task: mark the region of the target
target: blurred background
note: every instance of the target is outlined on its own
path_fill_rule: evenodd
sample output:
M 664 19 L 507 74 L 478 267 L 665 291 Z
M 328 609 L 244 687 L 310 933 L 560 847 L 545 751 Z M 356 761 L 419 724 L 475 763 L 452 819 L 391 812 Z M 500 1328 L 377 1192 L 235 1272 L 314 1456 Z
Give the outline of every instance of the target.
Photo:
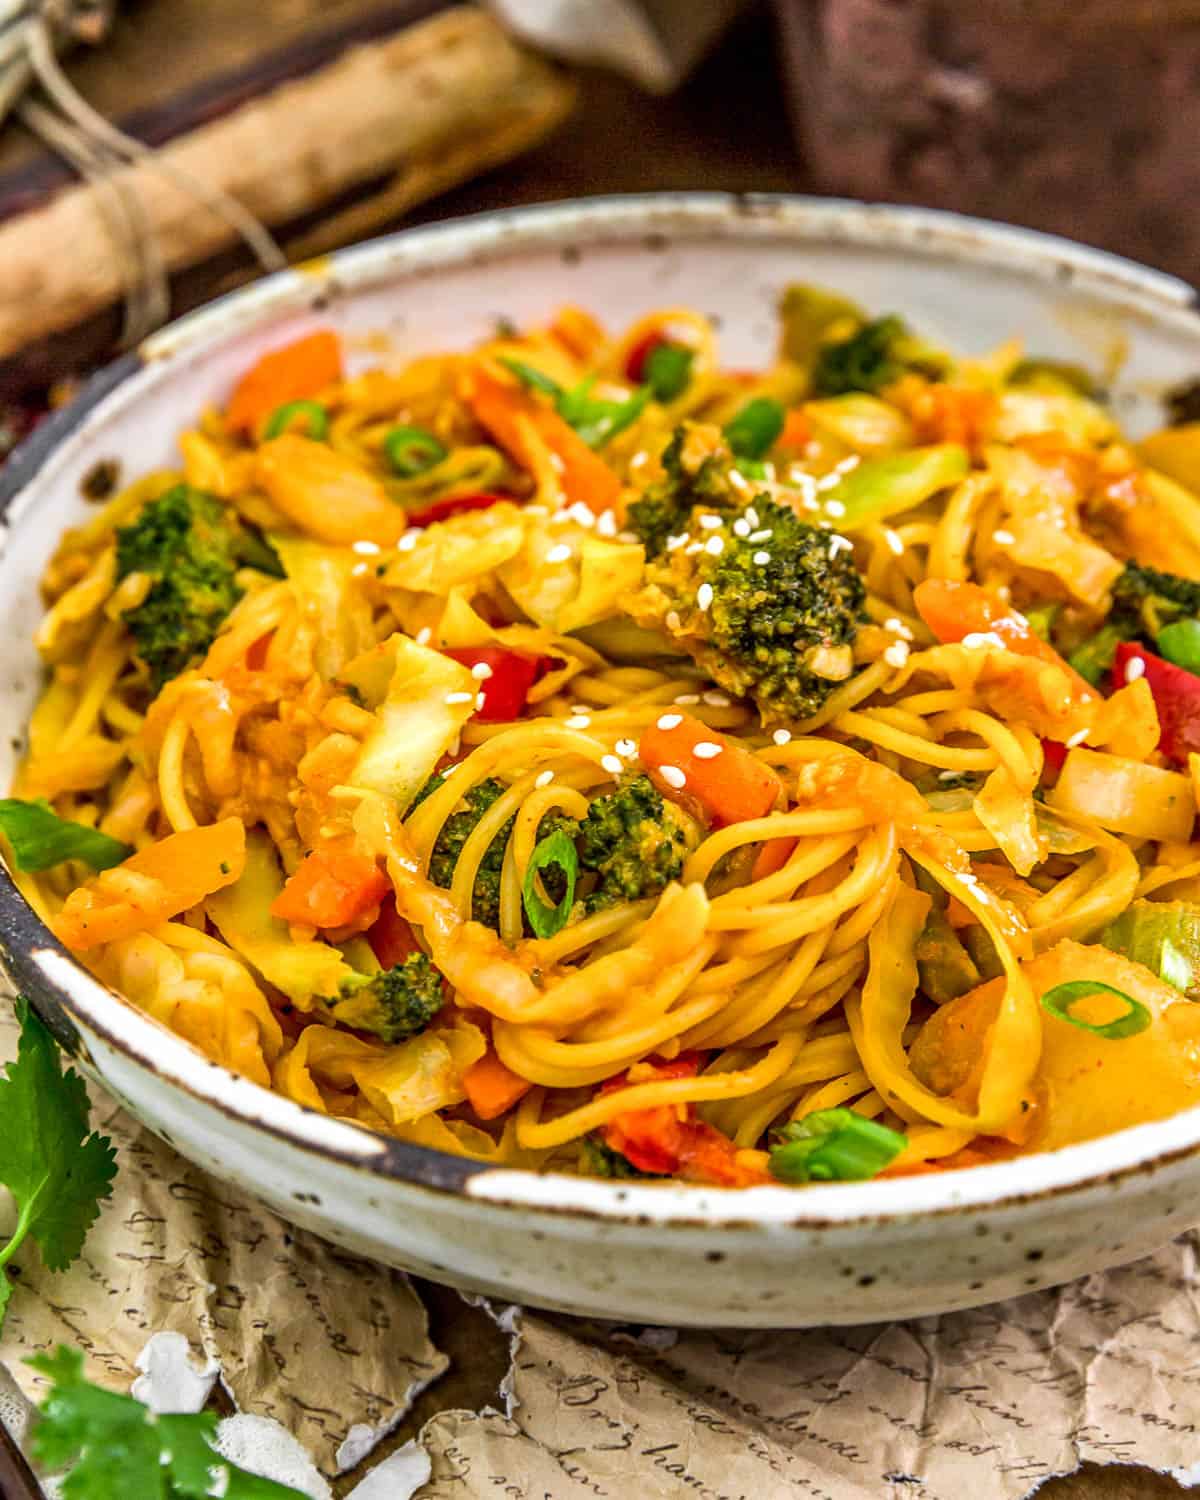
M 278 263 L 303 259 L 406 223 L 577 195 L 687 188 L 812 192 L 937 205 L 1069 234 L 1192 278 L 1200 252 L 1200 0 L 856 0 L 497 0 L 480 7 L 397 0 L 0 0 L 0 259 L 0 394 L 9 404 L 1 438 L 11 440 L 80 373 L 165 320 Z

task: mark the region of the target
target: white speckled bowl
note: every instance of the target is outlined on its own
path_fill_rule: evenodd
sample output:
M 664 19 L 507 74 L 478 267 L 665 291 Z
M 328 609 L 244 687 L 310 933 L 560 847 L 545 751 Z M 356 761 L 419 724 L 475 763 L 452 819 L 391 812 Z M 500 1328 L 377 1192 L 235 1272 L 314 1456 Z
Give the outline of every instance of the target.
M 1149 1251 L 1200 1217 L 1200 1109 L 1067 1150 L 964 1172 L 880 1183 L 724 1191 L 685 1186 L 642 1186 L 495 1169 L 384 1138 L 316 1114 L 223 1070 L 92 979 L 52 939 L 6 877 L 0 874 L 0 940 L 10 974 L 85 1067 L 157 1133 L 222 1179 L 237 1182 L 289 1218 L 341 1244 L 443 1281 L 547 1307 L 662 1323 L 791 1326 L 883 1319 L 949 1310 L 1061 1281 Z M 10 733 L 20 730 L 41 677 L 31 639 L 40 611 L 36 580 L 60 530 L 87 513 L 79 483 L 98 459 L 119 459 L 126 478 L 173 460 L 176 435 L 205 403 L 220 400 L 255 354 L 317 323 L 336 325 L 370 364 L 381 331 L 402 354 L 472 344 L 503 314 L 524 323 L 569 300 L 593 307 L 615 327 L 658 304 L 686 302 L 720 318 L 723 354 L 735 365 L 760 362 L 775 340 L 774 302 L 783 283 L 796 278 L 835 286 L 877 310 L 899 309 L 932 338 L 974 352 L 1021 332 L 1033 352 L 1102 367 L 1121 348 L 1127 354 L 1112 387 L 1120 418 L 1136 432 L 1158 419 L 1156 392 L 1200 370 L 1200 319 L 1191 289 L 1178 281 L 1064 241 L 937 213 L 814 200 L 665 195 L 567 204 L 493 215 L 395 235 L 252 287 L 179 322 L 100 375 L 25 446 L 0 479 L 5 534 L 0 562 L 0 618 L 8 646 L 0 671 Z M 7 785 L 14 750 L 5 738 L 0 775 Z

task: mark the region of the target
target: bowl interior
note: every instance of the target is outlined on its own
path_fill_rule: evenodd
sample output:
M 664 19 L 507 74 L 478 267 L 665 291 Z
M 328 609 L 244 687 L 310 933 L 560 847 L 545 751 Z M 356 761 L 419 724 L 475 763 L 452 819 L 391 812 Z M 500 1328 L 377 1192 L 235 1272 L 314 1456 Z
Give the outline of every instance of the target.
M 544 319 L 565 302 L 582 304 L 615 330 L 651 309 L 683 304 L 714 316 L 723 359 L 733 366 L 757 367 L 769 361 L 777 338 L 776 306 L 782 287 L 796 279 L 836 288 L 876 312 L 898 311 L 920 332 L 959 351 L 978 355 L 1017 335 L 1030 353 L 1083 364 L 1101 378 L 1126 429 L 1137 435 L 1161 422 L 1163 391 L 1200 373 L 1200 325 L 1189 289 L 1174 280 L 1054 239 L 931 213 L 787 200 L 758 203 L 704 195 L 561 205 L 445 225 L 382 240 L 234 295 L 157 335 L 142 349 L 143 365 L 98 399 L 85 396 L 44 458 L 35 444 L 0 489 L 6 527 L 0 559 L 0 628 L 7 643 L 0 669 L 9 732 L 0 745 L 0 780 L 9 783 L 43 674 L 31 639 L 42 613 L 37 580 L 62 530 L 95 514 L 82 483 L 101 460 L 119 464 L 121 483 L 178 462 L 177 437 L 207 405 L 223 402 L 233 382 L 258 353 L 316 326 L 333 326 L 343 335 L 353 368 L 400 362 L 429 351 L 466 348 L 489 334 L 502 317 L 521 324 Z M 1200 1118 L 1186 1138 L 1200 1137 Z

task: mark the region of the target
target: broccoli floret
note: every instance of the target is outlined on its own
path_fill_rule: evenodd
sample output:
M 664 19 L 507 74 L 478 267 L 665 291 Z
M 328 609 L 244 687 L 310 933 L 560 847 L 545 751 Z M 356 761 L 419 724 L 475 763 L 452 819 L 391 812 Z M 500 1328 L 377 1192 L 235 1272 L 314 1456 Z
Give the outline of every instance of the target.
M 260 537 L 243 524 L 229 506 L 203 492 L 181 484 L 145 506 L 135 522 L 117 531 L 117 580 L 139 572 L 152 580 L 144 599 L 121 616 L 134 636 L 137 654 L 148 668 L 154 693 L 206 652 L 243 592 L 234 576 L 243 564 L 275 572 L 279 561 Z
M 657 894 L 680 875 L 688 849 L 687 831 L 675 806 L 665 801 L 645 774 L 639 774 L 627 780 L 614 791 L 596 798 L 578 827 L 577 848 L 581 870 L 595 873 L 597 883 L 584 900 L 588 912 Z
M 820 395 L 833 396 L 854 392 L 875 392 L 899 378 L 906 368 L 897 353 L 897 344 L 906 337 L 906 327 L 899 317 L 890 315 L 867 322 L 847 338 L 824 345 L 817 357 L 813 372 L 813 388 Z
M 718 428 L 702 424 L 682 423 L 660 456 L 664 476 L 628 507 L 627 524 L 644 543 L 647 557 L 658 556 L 665 548 L 668 537 L 686 530 L 689 516 L 694 506 L 702 503 L 717 511 L 740 506 L 741 502 L 727 480 L 730 457 Z
M 411 953 L 400 963 L 373 976 L 357 976 L 342 983 L 339 997 L 333 1004 L 334 1017 L 341 1024 L 376 1034 L 391 1045 L 423 1032 L 444 1002 L 443 980 L 426 954 Z
M 488 778 L 470 789 L 465 795 L 462 808 L 446 819 L 433 848 L 429 864 L 429 878 L 436 885 L 449 890 L 464 845 L 481 818 L 506 789 L 504 783 L 494 778 Z M 489 846 L 477 870 L 472 903 L 473 920 L 497 929 L 499 920 L 500 880 L 505 851 L 514 820 L 509 819 Z M 429 781 L 416 799 L 416 806 L 444 780 L 440 774 Z
M 835 685 L 852 672 L 852 650 L 865 599 L 865 586 L 847 545 L 801 520 L 797 512 L 763 494 L 736 509 L 714 509 L 708 501 L 692 506 L 670 549 L 648 561 L 644 585 L 627 607 L 637 624 L 666 631 L 683 646 L 721 687 L 755 700 L 765 723 L 806 718 L 817 711 Z
M 1200 582 L 1129 562 L 1113 587 L 1113 606 L 1108 623 L 1128 628 L 1129 638 L 1142 635 L 1152 642 L 1164 626 L 1180 619 L 1200 617 Z

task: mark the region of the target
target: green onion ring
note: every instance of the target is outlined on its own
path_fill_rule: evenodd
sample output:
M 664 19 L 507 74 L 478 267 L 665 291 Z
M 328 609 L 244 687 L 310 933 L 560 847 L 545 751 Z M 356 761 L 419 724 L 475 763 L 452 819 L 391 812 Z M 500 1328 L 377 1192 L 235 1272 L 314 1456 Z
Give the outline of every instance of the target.
M 328 435 L 329 421 L 326 408 L 318 402 L 310 400 L 296 400 L 280 405 L 268 418 L 263 429 L 263 440 L 267 441 L 278 437 L 290 429 L 302 419 L 307 430 L 307 436 L 314 441 L 324 441 Z
M 424 473 L 435 466 L 447 457 L 448 449 L 432 433 L 420 428 L 409 426 L 398 426 L 389 430 L 383 439 L 383 448 L 395 473 L 404 478 L 412 478 Z
M 1058 984 L 1040 996 L 1040 1004 L 1050 1015 L 1107 1040 L 1117 1040 L 1136 1035 L 1150 1027 L 1153 1017 L 1147 1007 L 1121 990 L 1100 981 L 1082 980 Z M 1126 1014 L 1102 1025 L 1089 1023 L 1070 1014 L 1069 1009 L 1073 1003 L 1093 994 L 1109 994 L 1124 1002 L 1129 1007 Z

